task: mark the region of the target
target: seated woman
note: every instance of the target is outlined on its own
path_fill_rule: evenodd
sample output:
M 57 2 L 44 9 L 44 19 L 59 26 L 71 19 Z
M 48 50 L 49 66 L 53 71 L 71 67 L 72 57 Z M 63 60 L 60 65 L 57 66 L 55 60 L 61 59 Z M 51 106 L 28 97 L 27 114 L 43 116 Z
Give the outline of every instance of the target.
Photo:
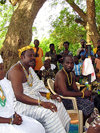
M 14 94 L 11 86 L 9 82 L 6 78 L 4 78 L 5 75 L 4 70 L 3 61 L 0 55 L 0 133 L 45 133 L 45 131 L 42 125 L 37 121 L 29 117 L 25 116 L 21 116 L 14 112 L 13 104 L 13 100 Z

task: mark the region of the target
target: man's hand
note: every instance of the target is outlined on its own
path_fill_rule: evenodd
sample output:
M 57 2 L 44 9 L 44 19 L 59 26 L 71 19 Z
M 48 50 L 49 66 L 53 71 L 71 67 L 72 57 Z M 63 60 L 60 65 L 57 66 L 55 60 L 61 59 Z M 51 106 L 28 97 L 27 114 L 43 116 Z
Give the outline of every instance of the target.
M 87 133 L 100 133 L 100 125 L 98 124 L 96 124 L 95 127 L 90 126 L 87 131 Z
M 58 100 L 56 101 L 61 102 L 61 99 L 59 95 L 55 95 L 51 94 L 51 99 Z
M 21 125 L 22 121 L 22 120 L 21 116 L 16 113 L 14 115 L 14 119 L 12 124 Z
M 41 102 L 41 106 L 43 106 L 45 108 L 49 109 L 53 112 L 57 112 L 57 108 L 53 103 L 47 102 Z
M 87 90 L 85 90 L 84 95 L 86 97 L 90 97 L 92 93 L 91 91 Z

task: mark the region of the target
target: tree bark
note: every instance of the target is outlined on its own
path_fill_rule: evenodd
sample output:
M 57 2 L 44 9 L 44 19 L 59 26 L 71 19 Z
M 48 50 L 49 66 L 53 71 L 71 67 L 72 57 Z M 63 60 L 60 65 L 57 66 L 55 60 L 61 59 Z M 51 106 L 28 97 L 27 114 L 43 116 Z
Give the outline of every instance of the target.
M 87 16 L 89 27 L 90 31 L 89 29 L 90 33 L 90 37 L 92 42 L 93 42 L 95 48 L 97 45 L 97 41 L 100 37 L 100 36 L 97 29 L 96 23 L 96 19 L 94 18 L 96 18 L 95 9 L 95 0 L 86 0 L 87 4 Z
M 1 52 L 3 56 L 5 63 L 4 61 L 5 65 L 5 69 L 8 70 L 12 64 L 14 64 L 18 59 L 18 54 L 17 50 L 23 46 L 28 45 L 30 44 L 32 37 L 32 26 L 35 18 L 39 10 L 42 6 L 46 0 L 19 0 L 18 6 L 16 10 L 15 10 L 11 19 L 11 20 L 6 37 L 4 41 L 3 46 L 1 50 Z
M 68 2 L 69 4 L 78 14 L 82 19 L 82 24 L 80 21 L 79 23 L 84 26 L 85 29 L 86 27 L 87 21 L 88 23 L 90 28 L 91 36 L 90 34 L 91 40 L 93 43 L 94 47 L 98 46 L 97 45 L 97 41 L 100 37 L 99 32 L 98 32 L 95 18 L 96 17 L 95 14 L 95 0 L 86 0 L 87 6 L 87 13 L 84 13 L 82 9 L 78 8 L 80 7 L 76 5 L 74 1 L 75 0 L 66 0 L 67 4 Z

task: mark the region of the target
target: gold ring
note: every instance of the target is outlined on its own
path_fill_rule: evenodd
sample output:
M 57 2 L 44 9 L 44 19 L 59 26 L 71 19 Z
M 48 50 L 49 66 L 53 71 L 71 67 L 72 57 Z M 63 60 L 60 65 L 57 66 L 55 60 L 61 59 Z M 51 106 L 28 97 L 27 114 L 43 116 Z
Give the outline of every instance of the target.
M 50 107 L 53 109 L 54 107 L 55 106 Z

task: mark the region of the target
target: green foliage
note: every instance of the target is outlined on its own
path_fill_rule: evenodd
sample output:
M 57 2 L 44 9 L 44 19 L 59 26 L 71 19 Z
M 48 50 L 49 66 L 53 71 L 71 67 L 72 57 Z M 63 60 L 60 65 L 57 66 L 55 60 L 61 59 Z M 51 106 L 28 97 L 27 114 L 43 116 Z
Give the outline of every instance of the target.
M 97 22 L 99 33 L 100 31 L 100 0 L 95 0 L 96 13 L 96 24 Z
M 6 35 L 8 28 L 8 26 L 10 22 L 11 17 L 13 13 L 14 8 L 10 5 L 6 4 L 2 5 L 1 3 L 0 5 L 0 47 L 1 47 Z
M 63 47 L 60 51 L 59 46 L 59 45 L 63 44 L 64 41 L 69 41 L 70 43 L 70 45 L 69 50 L 73 52 L 73 55 L 76 55 L 77 48 L 81 46 L 80 45 L 79 42 L 81 38 L 85 38 L 86 31 L 85 30 L 82 26 L 76 23 L 75 24 L 74 18 L 75 20 L 75 16 L 74 14 L 70 14 L 67 9 L 66 7 L 65 9 L 64 9 L 60 12 L 60 16 L 53 22 L 52 21 L 52 25 L 53 29 L 49 32 L 51 32 L 49 40 L 50 39 L 54 41 L 51 43 L 54 43 L 57 51 L 59 53 L 62 49 L 63 51 Z
M 1 5 L 2 4 L 5 4 L 6 2 L 6 0 L 0 0 Z

